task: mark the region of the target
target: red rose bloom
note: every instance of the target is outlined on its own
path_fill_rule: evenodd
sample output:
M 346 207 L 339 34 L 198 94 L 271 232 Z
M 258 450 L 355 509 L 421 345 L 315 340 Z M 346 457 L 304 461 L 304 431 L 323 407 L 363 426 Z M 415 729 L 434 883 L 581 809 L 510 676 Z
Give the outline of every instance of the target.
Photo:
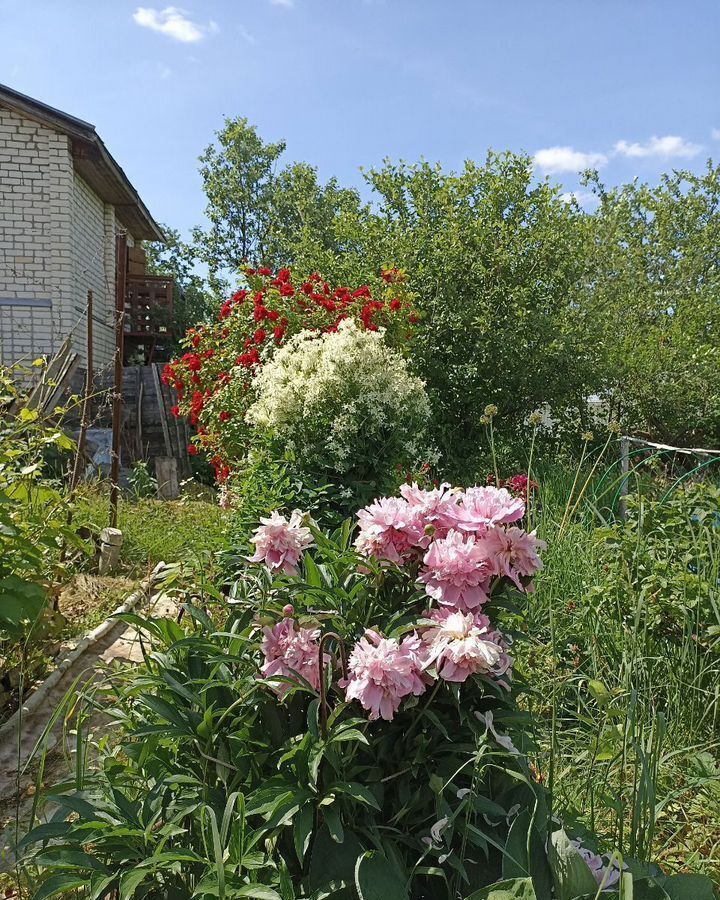
M 198 454 L 198 449 L 196 445 L 194 444 L 190 444 L 187 449 L 189 455 L 194 456 Z
M 196 354 L 192 354 L 188 353 L 183 356 L 183 360 L 186 364 L 189 370 L 193 372 L 198 372 L 202 367 L 202 361 L 200 356 Z
M 219 418 L 222 423 L 229 421 L 233 417 L 230 415 L 232 414 L 227 411 L 221 411 L 219 415 Z
M 255 331 L 254 338 L 255 343 L 260 344 L 264 342 L 266 337 L 266 333 L 264 329 L 260 328 Z

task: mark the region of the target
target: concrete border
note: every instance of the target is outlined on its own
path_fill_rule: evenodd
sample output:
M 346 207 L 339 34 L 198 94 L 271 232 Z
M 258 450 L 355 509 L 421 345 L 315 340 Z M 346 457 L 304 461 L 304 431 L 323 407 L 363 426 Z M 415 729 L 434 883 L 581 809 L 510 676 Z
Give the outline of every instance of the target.
M 130 596 L 107 618 L 97 627 L 84 635 L 73 649 L 65 656 L 48 676 L 27 698 L 23 704 L 0 728 L 0 742 L 11 733 L 17 734 L 18 721 L 32 714 L 43 701 L 47 693 L 51 690 L 85 653 L 100 641 L 114 628 L 119 624 L 115 616 L 130 612 L 136 608 L 142 600 L 150 596 L 153 586 L 166 566 L 164 562 L 159 562 L 152 572 Z

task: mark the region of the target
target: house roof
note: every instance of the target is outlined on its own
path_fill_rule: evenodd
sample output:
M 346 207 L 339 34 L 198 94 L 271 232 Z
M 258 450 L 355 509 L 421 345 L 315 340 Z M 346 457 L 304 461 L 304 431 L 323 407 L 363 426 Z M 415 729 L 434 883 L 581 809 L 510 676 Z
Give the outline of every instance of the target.
M 120 166 L 109 152 L 92 124 L 70 115 L 4 85 L 0 84 L 0 104 L 22 115 L 69 136 L 71 144 L 75 170 L 105 202 L 114 206 L 118 217 L 135 239 L 165 241 L 163 233 Z

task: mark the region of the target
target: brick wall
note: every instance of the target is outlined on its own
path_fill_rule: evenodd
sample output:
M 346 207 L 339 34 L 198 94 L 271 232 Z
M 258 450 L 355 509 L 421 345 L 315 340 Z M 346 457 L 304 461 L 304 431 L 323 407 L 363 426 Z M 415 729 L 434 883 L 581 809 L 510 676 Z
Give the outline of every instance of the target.
M 0 108 L 0 361 L 7 363 L 56 351 L 71 326 L 71 312 L 67 302 L 72 292 L 72 267 L 70 246 L 72 181 L 73 171 L 68 138 L 4 108 Z
M 72 303 L 75 319 L 81 318 L 86 308 L 88 290 L 93 290 L 94 337 L 93 358 L 94 368 L 100 368 L 112 363 L 115 347 L 114 310 L 115 300 L 115 241 L 116 221 L 113 207 L 104 203 L 76 173 L 73 179 L 72 212 L 72 228 L 71 232 L 74 285 Z M 78 348 L 84 361 L 85 355 L 85 328 L 81 325 Z
M 56 353 L 67 335 L 72 335 L 73 346 L 84 363 L 86 354 L 86 326 L 84 316 L 89 288 L 93 291 L 94 317 L 94 369 L 110 366 L 114 358 L 115 234 L 125 227 L 117 220 L 114 207 L 105 203 L 74 170 L 69 138 L 0 106 L 0 362 L 5 365 Z M 128 234 L 128 246 L 133 246 L 133 238 Z

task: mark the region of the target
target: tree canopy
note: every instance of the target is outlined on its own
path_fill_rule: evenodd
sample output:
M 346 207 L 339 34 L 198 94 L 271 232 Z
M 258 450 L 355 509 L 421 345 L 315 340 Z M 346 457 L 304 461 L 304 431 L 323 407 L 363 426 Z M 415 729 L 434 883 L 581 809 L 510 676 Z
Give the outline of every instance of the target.
M 655 187 L 635 182 L 607 190 L 593 171 L 584 175 L 598 199 L 591 212 L 562 196 L 560 188 L 535 176 L 530 156 L 490 152 L 482 163 L 468 161 L 459 173 L 428 163 L 386 162 L 364 172 L 365 197 L 331 179 L 323 184 L 311 164 L 284 162 L 285 143 L 266 143 L 245 118 L 228 119 L 199 161 L 207 200 L 207 226 L 194 229 L 192 251 L 176 242 L 177 254 L 191 260 L 193 253 L 207 268 L 210 284 L 217 294 L 247 261 L 272 267 L 292 266 L 301 278 L 316 270 L 335 283 L 377 282 L 383 265 L 404 269 L 422 317 L 410 362 L 426 383 L 433 410 L 434 437 L 447 459 L 460 461 L 472 455 L 483 438 L 482 411 L 489 402 L 500 407 L 499 427 L 509 435 L 519 432 L 531 412 L 541 407 L 556 423 L 555 434 L 579 433 L 591 426 L 587 399 L 597 394 L 626 427 L 661 440 L 699 444 L 720 441 L 720 369 L 718 260 L 720 169 L 709 163 L 706 173 L 672 172 Z

